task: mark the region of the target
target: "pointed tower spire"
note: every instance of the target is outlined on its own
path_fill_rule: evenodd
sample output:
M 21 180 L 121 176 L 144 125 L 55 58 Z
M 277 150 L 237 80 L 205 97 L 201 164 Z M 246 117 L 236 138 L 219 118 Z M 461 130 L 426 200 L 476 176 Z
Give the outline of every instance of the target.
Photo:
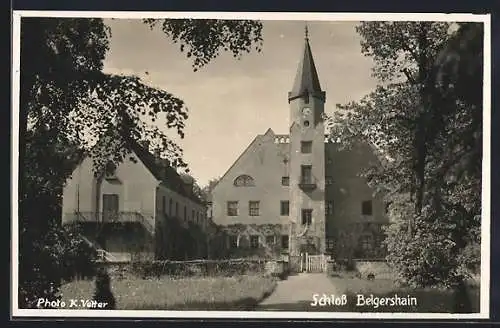
M 288 99 L 290 101 L 310 94 L 323 100 L 325 97 L 325 93 L 321 89 L 318 76 L 314 62 L 309 42 L 309 30 L 307 24 L 305 26 L 305 41 L 303 55 L 299 64 L 292 90 L 289 94 Z

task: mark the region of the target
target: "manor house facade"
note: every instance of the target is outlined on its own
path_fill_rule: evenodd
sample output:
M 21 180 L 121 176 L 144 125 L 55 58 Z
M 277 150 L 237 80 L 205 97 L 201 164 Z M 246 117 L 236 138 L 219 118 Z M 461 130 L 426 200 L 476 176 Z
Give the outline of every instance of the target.
M 385 204 L 381 196 L 377 196 L 360 175 L 363 169 L 371 165 L 380 163 L 373 145 L 359 143 L 348 150 L 342 150 L 338 144 L 325 135 L 324 109 L 326 101 L 326 92 L 321 88 L 308 37 L 306 32 L 304 48 L 292 89 L 288 94 L 289 112 L 289 135 L 275 134 L 271 128 L 255 138 L 223 176 L 213 190 L 211 210 L 213 222 L 226 228 L 228 246 L 236 254 L 260 254 L 272 252 L 285 252 L 295 255 L 306 252 L 310 254 L 331 254 L 336 257 L 377 258 L 382 257 L 381 241 L 383 237 L 382 226 L 388 223 Z

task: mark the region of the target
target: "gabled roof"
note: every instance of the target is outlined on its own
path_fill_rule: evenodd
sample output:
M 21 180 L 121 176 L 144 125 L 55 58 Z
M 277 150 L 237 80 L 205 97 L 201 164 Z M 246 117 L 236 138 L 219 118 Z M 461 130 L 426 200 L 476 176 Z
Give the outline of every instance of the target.
M 188 198 L 197 203 L 202 204 L 202 202 L 193 192 L 191 187 L 187 186 L 183 179 L 174 168 L 170 166 L 168 160 L 160 159 L 155 156 L 147 149 L 131 138 L 127 138 L 126 143 L 127 141 L 131 149 L 144 164 L 146 167 L 160 183 L 164 185 L 168 188 Z

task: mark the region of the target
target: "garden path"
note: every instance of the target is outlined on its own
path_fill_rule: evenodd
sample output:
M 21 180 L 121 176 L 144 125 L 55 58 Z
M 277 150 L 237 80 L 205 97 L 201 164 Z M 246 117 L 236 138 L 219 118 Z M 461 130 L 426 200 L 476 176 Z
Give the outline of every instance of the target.
M 300 273 L 300 274 L 288 276 L 286 280 L 279 281 L 277 287 L 271 295 L 258 305 L 257 310 L 274 311 L 278 310 L 287 311 L 310 311 L 313 300 L 313 295 L 317 294 L 322 297 L 323 294 L 340 296 L 343 290 L 340 286 L 335 286 L 325 273 Z

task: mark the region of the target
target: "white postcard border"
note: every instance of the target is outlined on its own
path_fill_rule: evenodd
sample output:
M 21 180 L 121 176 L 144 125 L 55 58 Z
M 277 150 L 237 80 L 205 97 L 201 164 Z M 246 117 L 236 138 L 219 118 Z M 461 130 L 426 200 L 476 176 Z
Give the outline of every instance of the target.
M 491 149 L 490 145 L 491 129 L 491 16 L 475 14 L 413 13 L 275 13 L 253 12 L 136 12 L 114 11 L 14 11 L 12 23 L 13 32 L 12 39 L 12 131 L 12 179 L 11 183 L 12 193 L 12 245 L 11 249 L 12 263 L 11 293 L 12 294 L 12 317 L 100 317 L 107 318 L 126 317 L 159 318 L 189 318 L 280 319 L 452 319 L 488 319 L 490 314 L 489 304 L 490 292 L 490 215 L 491 188 L 490 183 Z M 483 138 L 481 256 L 480 312 L 468 314 L 430 313 L 389 313 L 385 312 L 373 313 L 332 312 L 230 311 L 162 311 L 103 310 L 52 310 L 18 309 L 18 186 L 19 172 L 18 168 L 19 155 L 17 150 L 19 146 L 19 102 L 20 80 L 20 27 L 21 17 L 72 17 L 89 18 L 94 17 L 131 19 L 156 18 L 231 19 L 276 20 L 328 21 L 437 21 L 480 22 L 484 23 L 484 70 L 483 93 Z

